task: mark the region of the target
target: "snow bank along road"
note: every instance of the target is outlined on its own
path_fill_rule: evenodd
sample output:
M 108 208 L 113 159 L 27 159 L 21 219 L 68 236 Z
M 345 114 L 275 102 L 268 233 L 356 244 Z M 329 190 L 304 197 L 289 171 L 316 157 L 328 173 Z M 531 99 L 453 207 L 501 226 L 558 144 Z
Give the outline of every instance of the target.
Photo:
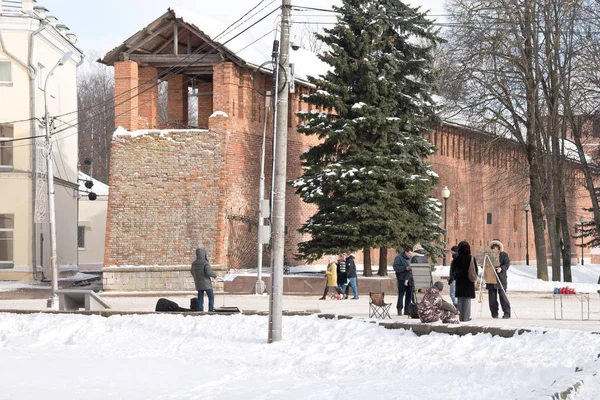
M 0 399 L 160 399 L 393 399 L 454 398 L 467 399 L 543 399 L 544 393 L 564 389 L 577 380 L 585 380 L 575 398 L 592 400 L 600 397 L 600 377 L 591 376 L 600 363 L 595 361 L 600 350 L 600 335 L 582 331 L 552 330 L 528 333 L 510 338 L 500 338 L 485 334 L 463 336 L 439 334 L 419 336 L 407 330 L 391 330 L 359 319 L 331 320 L 315 317 L 283 317 L 283 341 L 267 345 L 267 317 L 238 315 L 228 316 L 211 315 L 191 316 L 158 314 L 103 317 L 98 316 L 0 313 Z

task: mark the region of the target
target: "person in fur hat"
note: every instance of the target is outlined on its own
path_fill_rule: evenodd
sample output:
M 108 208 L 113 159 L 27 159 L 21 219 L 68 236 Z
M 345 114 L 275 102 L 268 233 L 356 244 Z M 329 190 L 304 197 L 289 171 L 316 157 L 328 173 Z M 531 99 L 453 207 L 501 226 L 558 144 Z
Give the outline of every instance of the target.
M 486 276 L 486 288 L 488 291 L 489 306 L 491 314 L 493 318 L 498 318 L 499 314 L 498 295 L 500 299 L 500 303 L 503 313 L 502 319 L 507 319 L 511 317 L 511 305 L 506 295 L 507 285 L 507 271 L 510 265 L 510 260 L 508 254 L 504 251 L 504 247 L 501 241 L 495 239 L 490 242 L 489 245 L 490 250 L 498 252 L 499 266 L 495 266 L 495 273 L 489 280 Z

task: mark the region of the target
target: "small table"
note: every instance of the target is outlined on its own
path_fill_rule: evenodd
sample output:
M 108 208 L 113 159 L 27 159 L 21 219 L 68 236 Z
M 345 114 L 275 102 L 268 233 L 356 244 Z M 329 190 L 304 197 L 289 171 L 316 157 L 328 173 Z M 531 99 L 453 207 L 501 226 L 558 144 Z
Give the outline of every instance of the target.
M 555 320 L 558 319 L 563 319 L 563 298 L 575 297 L 576 299 L 580 301 L 581 307 L 581 320 L 590 320 L 590 309 L 589 304 L 590 294 L 586 293 L 566 294 L 559 294 L 553 293 L 554 312 L 554 316 Z M 557 308 L 556 306 L 557 298 L 559 299 L 560 309 L 560 318 L 557 318 Z M 587 302 L 587 318 L 584 318 L 584 302 Z

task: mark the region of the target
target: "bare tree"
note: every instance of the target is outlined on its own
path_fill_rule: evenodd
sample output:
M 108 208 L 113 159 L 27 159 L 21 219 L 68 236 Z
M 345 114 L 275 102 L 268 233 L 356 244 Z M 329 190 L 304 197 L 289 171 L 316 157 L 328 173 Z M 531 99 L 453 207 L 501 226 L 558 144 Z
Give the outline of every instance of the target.
M 544 215 L 548 224 L 548 235 L 552 253 L 553 280 L 560 280 L 560 266 L 562 262 L 565 281 L 571 281 L 571 237 L 568 221 L 564 171 L 568 161 L 565 146 L 571 130 L 577 145 L 577 128 L 573 124 L 577 119 L 573 100 L 575 84 L 584 82 L 575 62 L 583 54 L 587 54 L 588 71 L 597 71 L 599 63 L 591 63 L 593 52 L 582 52 L 584 42 L 589 47 L 589 33 L 598 31 L 598 18 L 589 18 L 598 7 L 598 0 L 575 0 L 567 2 L 560 0 L 450 0 L 450 9 L 459 24 L 451 31 L 449 44 L 444 53 L 445 62 L 440 64 L 446 70 L 440 75 L 451 79 L 441 87 L 446 91 L 462 88 L 448 97 L 462 108 L 470 110 L 474 119 L 489 131 L 508 135 L 518 142 L 527 158 L 529 173 L 530 200 L 534 228 L 539 278 L 547 279 L 547 270 L 543 220 Z M 590 89 L 580 86 L 579 99 L 590 96 Z M 578 147 L 584 172 L 586 167 L 585 157 L 580 143 Z M 593 193 L 592 172 L 587 175 L 590 193 Z M 568 119 L 574 127 L 568 127 Z M 593 207 L 598 210 L 597 201 Z
M 317 33 L 322 33 L 323 29 L 318 24 L 302 23 L 298 31 L 298 37 L 293 40 L 299 40 L 299 45 L 303 48 L 313 53 L 318 54 L 324 51 L 327 47 L 325 43 L 319 40 L 316 36 Z
M 543 220 L 542 194 L 543 190 L 538 130 L 539 96 L 540 78 L 535 67 L 538 43 L 534 34 L 535 12 L 538 0 L 449 0 L 448 6 L 456 27 L 449 32 L 445 54 L 449 56 L 456 67 L 452 76 L 453 84 L 464 88 L 464 96 L 454 103 L 464 112 L 468 112 L 470 120 L 486 131 L 513 138 L 520 146 L 527 159 L 530 179 L 530 201 L 534 228 L 538 278 L 548 280 Z
M 600 0 L 594 0 L 583 1 L 581 7 L 570 9 L 575 21 L 575 33 L 570 35 L 566 38 L 571 45 L 568 52 L 569 62 L 565 69 L 569 68 L 570 74 L 563 73 L 564 85 L 565 90 L 562 94 L 566 124 L 572 135 L 584 175 L 584 183 L 591 199 L 591 206 L 590 210 L 593 214 L 593 220 L 588 222 L 579 232 L 576 238 L 588 238 L 587 246 L 600 246 L 600 207 L 599 202 L 600 188 L 594 186 L 594 181 L 600 173 L 600 169 L 597 161 L 600 155 L 597 151 L 594 156 L 595 160 L 589 159 L 586 155 L 583 147 L 588 140 L 588 136 L 600 136 Z
M 90 167 L 83 165 L 79 167 L 86 173 L 103 182 L 108 182 L 111 139 L 115 128 L 114 123 L 114 84 L 113 69 L 95 61 L 98 57 L 92 52 L 87 58 L 87 63 L 78 74 L 78 135 L 79 139 L 78 148 L 80 161 L 90 156 L 94 161 Z

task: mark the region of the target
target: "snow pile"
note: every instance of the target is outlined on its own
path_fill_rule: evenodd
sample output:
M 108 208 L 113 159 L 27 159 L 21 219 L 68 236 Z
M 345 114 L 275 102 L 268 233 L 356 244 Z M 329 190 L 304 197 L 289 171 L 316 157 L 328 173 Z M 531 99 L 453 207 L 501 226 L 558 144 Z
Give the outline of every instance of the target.
M 210 116 L 210 118 L 220 116 L 224 117 L 228 117 L 228 114 L 223 111 L 214 111 Z
M 578 376 L 574 368 L 593 364 L 600 344 L 600 336 L 585 332 L 552 330 L 544 334 L 537 332 L 506 339 L 484 334 L 463 337 L 440 334 L 419 337 L 406 330 L 391 330 L 359 320 L 329 320 L 312 317 L 283 317 L 283 341 L 267 345 L 267 316 L 205 316 L 149 315 L 101 317 L 97 316 L 33 314 L 0 314 L 0 356 L 5 366 L 0 377 L 3 398 L 59 400 L 76 397 L 88 400 L 114 398 L 141 399 L 243 399 L 262 398 L 315 399 L 340 398 L 340 394 L 355 399 L 377 398 L 386 399 L 446 398 L 451 399 L 510 399 L 527 397 L 533 391 L 544 391 L 556 380 L 565 381 Z M 600 386 L 597 378 L 584 383 L 591 396 L 577 398 L 594 399 Z M 398 388 L 399 371 L 410 371 L 410 384 Z
M 162 138 L 167 137 L 173 133 L 181 133 L 198 132 L 198 131 L 205 132 L 209 130 L 204 129 L 191 128 L 189 129 L 145 129 L 139 130 L 129 131 L 124 128 L 120 126 L 113 132 L 113 137 L 135 137 L 142 136 L 150 134 L 158 134 Z

